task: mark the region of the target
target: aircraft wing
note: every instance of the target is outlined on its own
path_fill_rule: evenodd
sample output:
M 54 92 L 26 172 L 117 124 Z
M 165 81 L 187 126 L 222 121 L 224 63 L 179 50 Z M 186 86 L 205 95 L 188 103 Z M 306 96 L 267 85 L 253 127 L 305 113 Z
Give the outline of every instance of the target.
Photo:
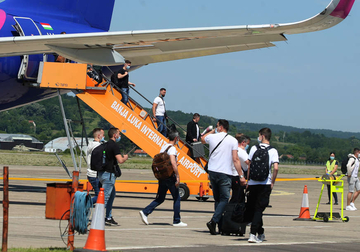
M 100 65 L 115 65 L 122 64 L 125 58 L 131 60 L 133 65 L 142 65 L 159 62 L 217 54 L 270 47 L 274 46 L 273 42 L 283 41 L 287 40 L 284 34 L 294 34 L 318 31 L 332 27 L 344 20 L 348 15 L 355 0 L 332 0 L 325 10 L 311 18 L 298 22 L 281 24 L 249 25 L 201 28 L 153 30 L 117 32 L 109 32 L 53 35 L 0 38 L 0 57 L 32 54 L 51 53 L 55 52 L 75 61 Z

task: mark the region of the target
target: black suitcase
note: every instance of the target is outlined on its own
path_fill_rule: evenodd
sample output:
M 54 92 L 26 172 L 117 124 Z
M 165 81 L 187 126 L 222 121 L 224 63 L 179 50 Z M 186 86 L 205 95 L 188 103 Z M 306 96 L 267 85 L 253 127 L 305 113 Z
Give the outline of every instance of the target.
M 238 204 L 236 203 L 228 203 L 225 208 L 222 218 L 220 230 L 221 235 L 233 235 L 244 236 L 244 235 L 246 231 L 246 223 L 239 223 L 235 222 L 231 219 L 236 205 Z

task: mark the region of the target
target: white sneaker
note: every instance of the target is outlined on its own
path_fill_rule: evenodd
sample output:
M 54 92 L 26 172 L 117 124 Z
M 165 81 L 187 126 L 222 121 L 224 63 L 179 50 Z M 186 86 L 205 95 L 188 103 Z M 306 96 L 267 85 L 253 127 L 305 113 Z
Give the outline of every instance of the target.
M 262 241 L 257 237 L 256 236 L 256 235 L 250 233 L 248 241 L 250 243 L 261 243 Z
M 175 227 L 185 227 L 188 225 L 186 223 L 180 222 L 172 225 Z
M 265 234 L 260 234 L 262 235 L 258 235 L 257 237 L 262 243 L 265 239 Z
M 357 209 L 354 203 L 352 202 L 351 201 L 350 205 L 353 209 L 357 210 Z
M 139 213 L 143 223 L 147 225 L 149 225 L 149 221 L 148 223 L 147 216 L 142 212 L 144 211 L 140 211 Z
M 357 210 L 350 205 L 349 205 L 347 206 L 346 206 L 345 210 L 349 211 L 353 211 Z

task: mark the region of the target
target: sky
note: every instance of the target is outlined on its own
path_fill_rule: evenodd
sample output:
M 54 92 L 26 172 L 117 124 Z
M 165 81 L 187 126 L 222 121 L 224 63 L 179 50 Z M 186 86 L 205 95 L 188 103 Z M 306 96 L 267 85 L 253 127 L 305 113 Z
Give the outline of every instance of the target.
M 164 87 L 168 90 L 165 99 L 167 109 L 193 113 L 242 122 L 277 124 L 302 128 L 317 129 L 326 129 L 355 132 L 360 132 L 359 100 L 360 88 L 359 78 L 360 68 L 360 1 L 356 0 L 349 16 L 337 26 L 323 31 L 293 35 L 286 35 L 288 42 L 276 42 L 276 47 L 247 51 L 151 64 L 130 73 L 130 81 L 136 84 L 136 89 L 151 101 L 157 96 L 160 88 Z M 180 1 L 158 0 L 136 0 L 128 1 L 116 0 L 110 31 L 119 31 L 239 25 L 248 25 L 295 22 L 309 18 L 324 10 L 331 0 L 304 0 L 300 1 L 278 0 L 253 0 L 249 1 L 227 0 L 218 1 L 210 0 L 184 0 Z M 129 95 L 138 100 L 132 91 Z M 150 106 L 141 101 L 140 104 Z

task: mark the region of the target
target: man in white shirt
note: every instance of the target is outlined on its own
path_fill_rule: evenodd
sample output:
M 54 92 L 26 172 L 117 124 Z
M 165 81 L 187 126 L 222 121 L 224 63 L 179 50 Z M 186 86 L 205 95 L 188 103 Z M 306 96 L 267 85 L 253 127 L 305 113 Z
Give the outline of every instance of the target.
M 258 140 L 259 144 L 252 147 L 249 154 L 250 167 L 247 174 L 248 178 L 248 187 L 249 195 L 247 199 L 247 213 L 253 214 L 251 223 L 250 236 L 247 242 L 254 243 L 261 243 L 265 239 L 262 216 L 263 216 L 263 212 L 268 205 L 271 192 L 275 182 L 277 176 L 279 159 L 278 153 L 276 149 L 270 146 L 271 130 L 268 128 L 264 128 L 259 131 L 259 135 Z M 251 170 L 254 169 L 255 171 L 255 166 L 258 160 L 263 161 L 256 153 L 260 153 L 260 148 L 267 150 L 268 168 L 268 175 L 265 180 L 261 181 L 257 180 L 254 180 L 256 174 L 252 175 Z M 273 174 L 271 171 L 272 164 L 274 167 Z
M 88 169 L 87 167 L 87 176 L 88 180 L 93 188 L 95 193 L 95 195 L 92 199 L 92 203 L 95 204 L 97 200 L 98 194 L 100 190 L 99 180 L 97 176 L 97 171 L 95 171 L 91 170 L 91 154 L 94 149 L 101 144 L 102 141 L 104 141 L 104 130 L 101 128 L 95 128 L 93 131 L 93 135 L 94 139 L 91 143 L 90 141 L 87 150 L 86 157 Z
M 219 224 L 221 218 L 230 197 L 231 180 L 232 172 L 232 166 L 234 165 L 240 177 L 241 184 L 244 185 L 246 182 L 237 153 L 238 149 L 238 144 L 235 138 L 227 134 L 229 127 L 228 121 L 222 119 L 217 122 L 216 128 L 202 136 L 201 141 L 203 144 L 208 143 L 209 147 L 210 155 L 208 163 L 208 168 L 209 178 L 212 186 L 214 201 L 215 199 L 215 211 L 213 217 L 207 224 L 208 229 L 212 235 L 216 235 L 216 224 Z
M 247 174 L 248 167 L 250 164 L 248 153 L 246 152 L 249 146 L 249 145 L 251 138 L 241 133 L 236 133 L 235 137 L 238 142 L 238 155 L 241 165 L 244 174 Z M 242 186 L 241 187 L 238 173 L 235 167 L 236 166 L 233 166 L 232 173 L 232 196 L 230 200 L 230 203 L 236 203 L 245 202 L 245 192 L 246 186 Z
M 167 135 L 166 119 L 167 119 L 165 103 L 164 98 L 166 94 L 166 89 L 161 87 L 159 96 L 157 96 L 154 100 L 152 108 L 153 116 L 154 116 L 153 120 L 157 122 L 158 127 L 157 129 L 160 133 L 166 137 Z
M 348 178 L 347 179 L 349 186 L 349 191 L 347 197 L 347 205 L 345 209 L 349 211 L 353 211 L 357 210 L 357 209 L 354 203 L 360 192 L 360 182 L 358 178 L 359 165 L 359 161 L 360 149 L 356 148 L 354 148 L 353 154 L 349 154 L 348 156 L 349 158 L 347 166 L 347 174 Z
M 158 181 L 158 191 L 155 200 L 142 210 L 139 213 L 142 220 L 144 224 L 149 225 L 148 218 L 147 220 L 148 215 L 152 213 L 155 208 L 164 202 L 166 195 L 167 191 L 169 190 L 173 198 L 174 203 L 173 206 L 174 215 L 173 220 L 173 226 L 178 227 L 184 227 L 188 225 L 182 222 L 180 216 L 180 200 L 179 189 L 180 179 L 178 170 L 177 165 L 177 151 L 175 145 L 177 145 L 179 138 L 179 133 L 176 131 L 169 131 L 169 143 L 165 145 L 161 148 L 160 153 L 162 153 L 167 150 L 174 172 L 172 176 L 166 179 Z

